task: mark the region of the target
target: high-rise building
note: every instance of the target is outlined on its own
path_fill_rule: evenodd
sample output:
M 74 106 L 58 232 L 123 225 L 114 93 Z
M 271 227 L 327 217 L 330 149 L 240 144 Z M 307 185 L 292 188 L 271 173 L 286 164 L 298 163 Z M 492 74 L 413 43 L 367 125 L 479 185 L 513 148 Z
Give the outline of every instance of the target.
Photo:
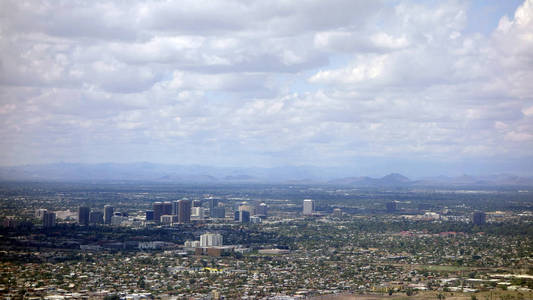
M 152 210 L 147 210 L 145 213 L 145 220 L 148 221 L 153 221 L 154 219 L 154 211 Z
M 85 225 L 86 227 L 89 223 L 90 212 L 90 208 L 85 206 L 80 206 L 78 210 L 78 223 L 81 225 Z
M 204 208 L 200 207 L 192 207 L 191 212 L 191 217 L 195 217 L 199 219 L 203 219 L 204 217 Z
M 250 221 L 250 217 L 251 215 L 249 211 L 246 211 L 244 210 L 240 212 L 240 222 L 243 223 L 249 223 Z
M 159 222 L 162 215 L 171 215 L 172 213 L 172 203 L 168 202 L 154 202 L 152 206 L 154 213 L 154 221 Z
M 207 234 L 202 234 L 200 237 L 200 247 L 205 247 L 222 246 L 223 244 L 223 238 L 221 234 L 205 233 Z
M 239 204 L 238 210 L 241 211 L 248 211 L 250 215 L 253 215 L 254 213 L 254 208 L 252 206 L 248 205 L 248 203 L 247 202 L 243 202 L 243 204 L 242 202 L 240 206 Z
M 93 224 L 102 224 L 104 221 L 104 216 L 102 212 L 98 211 L 91 211 L 89 217 L 89 222 Z
M 257 216 L 266 217 L 268 216 L 268 207 L 265 203 L 261 203 L 256 207 L 255 212 L 255 213 Z
M 304 201 L 303 199 L 303 215 L 312 215 L 314 210 L 314 205 L 313 200 L 309 199 L 305 199 Z
M 113 215 L 114 211 L 114 207 L 110 205 L 105 205 L 104 208 L 104 223 L 107 224 L 111 224 L 111 219 Z
M 200 207 L 202 206 L 202 202 L 199 200 L 195 200 L 192 202 L 192 206 L 195 207 Z
M 250 221 L 250 212 L 246 210 L 242 210 L 237 212 L 238 214 L 238 221 L 242 223 L 249 223 Z
M 165 201 L 164 203 L 163 201 L 163 210 L 164 214 L 170 215 L 171 213 L 172 215 L 172 203 L 170 202 Z
M 191 201 L 187 199 L 183 199 L 178 201 L 178 222 L 181 223 L 190 223 L 191 209 Z
M 474 212 L 472 215 L 472 223 L 475 225 L 482 225 L 486 223 L 486 214 L 483 212 Z
M 152 204 L 153 216 L 154 220 L 157 222 L 161 221 L 160 220 L 160 217 L 165 214 L 164 213 L 163 210 L 164 210 L 163 206 L 163 202 L 155 202 Z
M 218 199 L 214 198 L 209 198 L 208 201 L 209 207 L 210 217 L 215 218 L 214 211 L 214 209 L 218 207 L 219 206 L 218 203 L 219 203 Z
M 177 217 L 179 209 L 178 206 L 179 205 L 178 201 L 172 201 L 172 215 L 176 215 Z
M 396 211 L 397 209 L 397 203 L 395 202 L 387 202 L 386 205 L 386 210 L 388 213 L 392 213 Z
M 50 227 L 54 227 L 56 224 L 56 214 L 53 212 L 48 212 L 48 211 L 43 214 L 42 219 L 43 223 L 43 227 L 47 227 L 46 228 Z
M 218 207 L 214 207 L 211 211 L 210 209 L 210 214 L 211 218 L 225 218 L 225 207 L 223 206 L 216 206 Z

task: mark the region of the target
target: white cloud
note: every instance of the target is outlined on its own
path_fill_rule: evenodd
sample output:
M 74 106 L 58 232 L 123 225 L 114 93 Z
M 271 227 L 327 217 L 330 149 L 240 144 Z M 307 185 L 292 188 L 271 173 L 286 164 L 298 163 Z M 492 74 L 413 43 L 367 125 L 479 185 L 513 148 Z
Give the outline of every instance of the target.
M 533 0 L 525 1 L 511 17 L 502 17 L 497 28 L 486 36 L 465 31 L 468 17 L 465 3 L 454 1 L 429 3 L 366 1 L 281 1 L 273 1 L 97 2 L 35 2 L 5 1 L 1 3 L 0 34 L 0 147 L 7 150 L 1 163 L 20 163 L 50 161 L 62 156 L 77 159 L 72 153 L 83 152 L 82 161 L 149 160 L 176 162 L 175 153 L 181 151 L 190 163 L 215 162 L 238 164 L 285 163 L 298 164 L 320 162 L 344 165 L 356 157 L 423 157 L 429 160 L 499 156 L 527 157 L 532 155 L 533 109 Z

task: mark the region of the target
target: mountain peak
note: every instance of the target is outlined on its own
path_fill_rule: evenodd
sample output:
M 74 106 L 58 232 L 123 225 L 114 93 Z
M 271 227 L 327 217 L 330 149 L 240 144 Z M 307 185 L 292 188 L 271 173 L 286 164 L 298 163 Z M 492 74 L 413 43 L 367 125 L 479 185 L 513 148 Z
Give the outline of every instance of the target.
M 405 176 L 398 173 L 391 173 L 381 178 L 381 180 L 389 182 L 409 182 L 410 180 L 409 178 Z

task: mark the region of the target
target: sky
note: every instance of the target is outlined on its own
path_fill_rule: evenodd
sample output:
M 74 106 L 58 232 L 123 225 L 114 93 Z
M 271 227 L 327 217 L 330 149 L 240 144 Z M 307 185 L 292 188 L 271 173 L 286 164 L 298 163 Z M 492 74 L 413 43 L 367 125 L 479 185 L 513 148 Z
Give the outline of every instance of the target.
M 533 0 L 413 1 L 304 0 L 298 1 L 37 1 L 5 0 L 0 3 L 0 166 L 64 162 L 80 163 L 133 162 L 218 166 L 265 167 L 292 166 L 329 166 L 351 169 L 355 175 L 385 174 L 392 171 L 412 175 L 503 173 L 533 175 Z

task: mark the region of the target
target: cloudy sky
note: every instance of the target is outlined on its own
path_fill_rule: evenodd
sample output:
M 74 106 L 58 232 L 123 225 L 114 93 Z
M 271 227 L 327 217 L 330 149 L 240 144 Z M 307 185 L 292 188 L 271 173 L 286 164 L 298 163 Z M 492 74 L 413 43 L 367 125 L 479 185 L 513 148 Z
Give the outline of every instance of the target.
M 400 172 L 412 175 L 510 172 L 533 175 L 533 0 L 411 1 L 304 0 L 300 1 L 37 1 L 5 0 L 0 2 L 0 166 L 62 162 L 140 162 L 226 166 L 275 166 L 296 165 L 339 166 L 353 169 L 354 174 Z

